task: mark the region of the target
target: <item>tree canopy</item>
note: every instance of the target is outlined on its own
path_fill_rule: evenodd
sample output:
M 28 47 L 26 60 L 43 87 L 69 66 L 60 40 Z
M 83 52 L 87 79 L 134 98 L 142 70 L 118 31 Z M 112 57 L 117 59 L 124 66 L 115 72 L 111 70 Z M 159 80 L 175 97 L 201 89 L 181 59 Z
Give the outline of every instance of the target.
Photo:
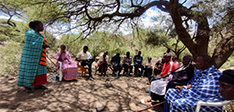
M 178 37 L 196 59 L 197 55 L 206 54 L 212 54 L 212 58 L 214 59 L 214 65 L 219 68 L 228 58 L 233 53 L 234 47 L 234 18 L 233 20 L 234 12 L 234 1 L 230 0 L 219 1 L 217 0 L 197 0 L 191 1 L 183 0 L 2 0 L 1 5 L 1 11 L 6 13 L 9 12 L 17 12 L 13 14 L 26 18 L 29 21 L 33 19 L 39 19 L 50 24 L 56 24 L 56 22 L 69 24 L 69 30 L 78 29 L 82 34 L 89 35 L 94 31 L 100 29 L 111 30 L 115 24 L 117 30 L 124 22 L 128 22 L 134 25 L 136 25 L 134 21 L 145 13 L 149 8 L 156 8 L 161 11 L 166 12 L 170 15 L 174 25 Z M 217 40 L 215 44 L 210 47 L 209 47 L 211 40 Z M 189 33 L 190 27 L 194 27 L 194 34 Z M 193 20 L 194 24 L 188 22 Z

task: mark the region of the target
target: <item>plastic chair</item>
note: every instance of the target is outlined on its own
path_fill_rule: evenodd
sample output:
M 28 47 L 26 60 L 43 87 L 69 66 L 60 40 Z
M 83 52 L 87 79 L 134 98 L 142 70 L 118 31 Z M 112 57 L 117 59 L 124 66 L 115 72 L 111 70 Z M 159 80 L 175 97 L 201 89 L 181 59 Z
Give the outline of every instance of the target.
M 60 61 L 58 61 L 59 65 L 59 69 L 57 71 L 59 79 L 59 81 L 62 81 L 63 74 L 62 73 L 62 62 Z
M 216 102 L 211 102 L 207 101 L 209 102 L 198 101 L 197 104 L 196 108 L 196 112 L 199 112 L 202 105 L 203 106 L 214 106 L 212 107 L 219 106 L 223 106 L 229 103 L 230 103 L 230 101 L 226 101 Z

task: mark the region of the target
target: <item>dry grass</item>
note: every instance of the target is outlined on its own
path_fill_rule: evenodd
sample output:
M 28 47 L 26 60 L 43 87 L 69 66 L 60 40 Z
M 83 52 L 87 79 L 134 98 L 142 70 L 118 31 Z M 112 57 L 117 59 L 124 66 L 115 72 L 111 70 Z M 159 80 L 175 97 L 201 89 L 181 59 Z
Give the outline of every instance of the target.
M 0 70 L 0 75 L 8 75 L 17 74 L 18 72 L 18 71 L 20 60 L 21 53 L 22 49 L 22 45 L 19 44 L 19 43 L 12 41 L 5 43 L 0 45 L 1 46 L 0 55 L 1 59 L 0 60 L 1 65 Z

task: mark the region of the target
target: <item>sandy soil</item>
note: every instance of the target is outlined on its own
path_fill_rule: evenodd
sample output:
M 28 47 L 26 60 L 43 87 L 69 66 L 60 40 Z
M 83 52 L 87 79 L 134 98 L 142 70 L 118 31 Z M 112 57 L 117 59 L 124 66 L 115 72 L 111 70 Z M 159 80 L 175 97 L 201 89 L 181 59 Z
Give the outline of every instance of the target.
M 78 77 L 78 81 L 72 81 L 68 82 L 64 81 L 61 82 L 51 83 L 51 75 L 48 76 L 48 83 L 45 85 L 50 89 L 46 90 L 37 90 L 33 93 L 25 93 L 22 88 L 17 86 L 17 75 L 13 76 L 6 75 L 0 77 L 0 112 L 26 112 L 63 112 L 67 111 L 72 112 L 95 112 L 98 110 L 95 108 L 105 108 L 101 111 L 106 112 L 130 112 L 140 110 L 152 105 L 150 103 L 144 104 L 141 103 L 140 100 L 147 97 L 148 93 L 145 92 L 149 87 L 148 79 L 146 78 L 121 76 L 119 79 L 113 76 L 104 77 L 97 75 L 94 76 L 95 80 L 92 81 L 87 79 L 86 77 Z M 109 80 L 112 86 L 107 88 L 106 84 L 106 80 Z M 162 111 L 162 107 L 158 107 L 154 110 L 159 111 Z M 146 111 L 155 111 L 150 109 Z

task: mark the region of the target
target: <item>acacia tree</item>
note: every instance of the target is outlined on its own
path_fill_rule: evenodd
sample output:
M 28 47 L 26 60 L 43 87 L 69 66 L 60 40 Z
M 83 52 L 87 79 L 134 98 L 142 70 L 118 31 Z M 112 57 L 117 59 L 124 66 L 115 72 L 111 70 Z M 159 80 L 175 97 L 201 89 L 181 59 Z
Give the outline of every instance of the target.
M 208 54 L 208 49 L 210 38 L 211 31 L 220 32 L 222 35 L 220 40 L 214 49 L 212 57 L 214 60 L 214 65 L 218 68 L 227 60 L 234 50 L 234 21 L 233 17 L 234 13 L 233 9 L 234 5 L 233 1 L 229 0 L 220 1 L 216 0 L 194 0 L 191 4 L 191 8 L 183 4 L 187 2 L 187 0 L 184 0 L 182 4 L 182 2 L 178 0 L 68 0 L 25 0 L 28 2 L 24 2 L 28 7 L 32 7 L 38 9 L 34 14 L 35 18 L 43 17 L 47 21 L 50 23 L 57 21 L 68 23 L 72 26 L 68 30 L 77 29 L 82 31 L 81 33 L 88 35 L 99 28 L 103 28 L 103 25 L 107 27 L 104 28 L 110 28 L 115 24 L 119 28 L 123 22 L 131 22 L 136 18 L 140 17 L 144 12 L 152 7 L 156 7 L 162 11 L 169 13 L 172 19 L 177 33 L 179 38 L 188 49 L 195 58 L 199 55 L 204 54 Z M 188 24 L 188 20 L 193 20 L 196 24 L 196 28 L 195 35 L 192 37 L 187 29 L 187 27 L 192 24 Z M 218 18 L 216 22 L 209 23 L 208 20 Z M 220 9 L 216 8 L 217 5 Z
M 147 34 L 147 38 L 145 40 L 146 44 L 149 44 L 155 46 L 160 46 L 162 45 L 170 51 L 172 51 L 175 55 L 178 59 L 179 58 L 181 53 L 187 48 L 183 45 L 182 46 L 180 45 L 181 43 L 177 35 L 172 28 L 171 32 L 168 35 L 164 30 L 158 29 L 157 28 L 152 30 L 146 29 L 148 30 Z M 175 40 L 176 41 L 170 44 L 168 43 L 170 39 L 171 39 Z M 157 32 L 156 34 L 154 33 Z

